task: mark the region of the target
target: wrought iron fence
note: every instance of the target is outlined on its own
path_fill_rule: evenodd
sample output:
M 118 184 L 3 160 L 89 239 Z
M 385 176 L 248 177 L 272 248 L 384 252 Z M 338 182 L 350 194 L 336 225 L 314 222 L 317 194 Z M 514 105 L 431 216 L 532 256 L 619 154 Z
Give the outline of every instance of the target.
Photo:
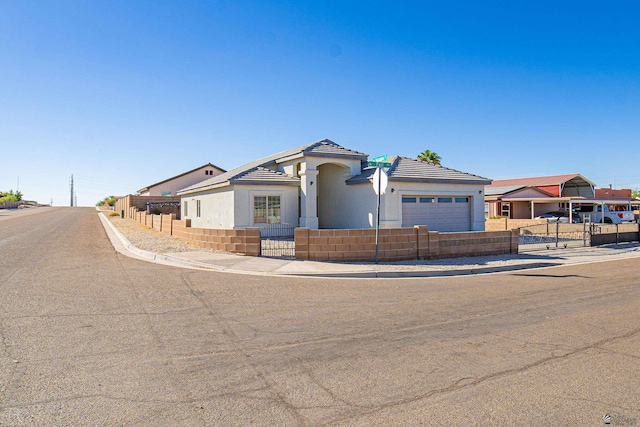
M 616 244 L 630 242 L 638 242 L 640 239 L 640 225 L 636 223 L 624 223 L 620 224 L 590 224 L 591 241 L 591 245 L 594 246 L 609 244 Z
M 557 223 L 536 224 L 519 228 L 519 247 L 521 251 L 532 250 L 539 250 L 555 248 L 560 248 L 586 246 L 590 246 L 590 230 L 587 224 L 569 224 Z
M 276 257 L 291 258 L 295 257 L 295 246 L 294 233 L 295 227 L 288 224 L 282 223 L 280 224 L 270 224 L 262 228 L 261 229 L 261 256 L 268 257 Z

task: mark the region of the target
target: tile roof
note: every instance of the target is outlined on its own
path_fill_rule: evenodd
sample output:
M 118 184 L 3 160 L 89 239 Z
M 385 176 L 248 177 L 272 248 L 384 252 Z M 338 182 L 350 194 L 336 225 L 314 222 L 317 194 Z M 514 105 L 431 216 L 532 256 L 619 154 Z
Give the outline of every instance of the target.
M 143 193 L 147 191 L 151 188 L 164 183 L 183 176 L 199 170 L 208 167 L 213 167 L 217 169 L 223 173 L 227 171 L 211 163 L 208 163 L 188 171 L 172 177 L 147 186 L 139 190 L 138 189 L 138 193 Z
M 536 192 L 546 197 L 558 197 L 549 192 L 540 189 L 536 187 L 529 187 L 521 185 L 521 186 L 498 187 L 488 186 L 485 187 L 485 196 L 489 197 L 496 196 L 506 196 L 510 195 L 512 197 L 516 195 L 510 193 L 515 193 L 519 191 L 519 190 L 530 189 L 530 191 Z
M 560 185 L 566 183 L 566 182 L 576 178 L 580 178 L 589 184 L 594 185 L 592 182 L 583 177 L 579 174 L 566 174 L 562 175 L 544 176 L 537 177 L 521 178 L 498 180 L 493 180 L 491 187 L 525 186 L 533 187 L 536 186 L 541 186 Z
M 521 189 L 526 188 L 526 186 L 522 185 L 504 186 L 498 187 L 491 185 L 486 187 L 485 192 L 485 196 L 502 195 Z
M 284 173 L 261 167 L 256 167 L 238 175 L 229 180 L 231 184 L 242 184 L 259 183 L 288 184 L 299 185 L 301 179 L 297 177 L 291 177 Z
M 360 158 L 365 161 L 368 155 L 360 152 L 343 147 L 328 139 L 323 139 L 323 140 L 307 145 L 302 151 L 305 155 L 321 157 L 327 156 L 328 157 L 336 157 L 334 156 L 347 157 Z
M 368 155 L 343 147 L 327 138 L 319 141 L 301 146 L 296 148 L 280 152 L 272 155 L 249 163 L 181 190 L 176 193 L 182 195 L 206 190 L 230 184 L 240 176 L 250 171 L 259 167 L 266 168 L 274 165 L 279 161 L 289 158 L 301 156 L 324 157 L 342 157 L 365 160 Z
M 491 183 L 490 179 L 480 176 L 433 164 L 402 156 L 393 156 L 389 160 L 392 165 L 387 172 L 389 181 L 404 182 L 456 183 L 480 184 L 487 185 Z M 347 180 L 347 184 L 354 184 L 365 183 L 371 180 L 376 168 L 371 167 L 364 170 L 362 174 Z

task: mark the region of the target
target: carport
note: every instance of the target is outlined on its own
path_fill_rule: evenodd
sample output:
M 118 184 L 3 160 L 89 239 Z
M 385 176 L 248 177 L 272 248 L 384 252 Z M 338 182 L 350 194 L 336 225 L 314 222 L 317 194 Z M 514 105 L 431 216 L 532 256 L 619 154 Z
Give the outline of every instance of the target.
M 632 210 L 632 199 L 600 199 L 592 198 L 590 199 L 574 199 L 569 201 L 569 214 L 570 222 L 572 221 L 573 211 L 573 205 L 582 205 L 586 204 L 599 206 L 602 212 L 604 212 L 604 207 L 607 206 L 628 205 L 628 210 Z M 602 214 L 600 222 L 604 223 L 605 216 Z

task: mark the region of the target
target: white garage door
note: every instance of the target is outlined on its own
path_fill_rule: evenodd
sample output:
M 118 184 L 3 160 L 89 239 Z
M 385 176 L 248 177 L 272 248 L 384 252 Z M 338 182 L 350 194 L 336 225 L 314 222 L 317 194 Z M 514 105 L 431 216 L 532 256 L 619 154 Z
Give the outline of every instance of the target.
M 443 196 L 402 196 L 402 221 L 403 227 L 411 227 L 417 225 L 427 225 L 431 231 L 447 231 L 451 232 L 456 231 L 470 231 L 471 227 L 471 199 L 467 197 Z

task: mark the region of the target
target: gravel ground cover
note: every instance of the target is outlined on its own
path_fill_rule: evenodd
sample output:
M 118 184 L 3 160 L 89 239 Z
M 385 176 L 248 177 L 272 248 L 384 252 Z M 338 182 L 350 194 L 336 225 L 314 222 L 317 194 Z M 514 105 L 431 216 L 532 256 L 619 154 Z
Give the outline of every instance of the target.
M 212 249 L 202 248 L 177 238 L 162 233 L 152 229 L 149 229 L 138 223 L 130 220 L 120 218 L 119 216 L 109 216 L 108 218 L 117 229 L 135 246 L 140 249 L 151 252 L 158 253 L 193 252 L 202 252 L 223 253 L 225 252 L 217 251 Z
M 373 269 L 381 271 L 388 270 L 408 271 L 415 270 L 447 270 L 465 267 L 471 268 L 504 266 L 516 264 L 533 263 L 540 261 L 539 257 L 522 255 L 499 255 L 495 256 L 454 258 L 435 260 L 411 260 L 392 262 L 382 262 L 376 265 L 372 263 L 333 263 L 340 264 L 367 265 Z M 226 253 L 218 250 L 202 248 L 181 240 L 147 228 L 133 221 L 114 216 L 109 218 L 118 229 L 132 244 L 140 249 L 156 253 L 197 252 Z

